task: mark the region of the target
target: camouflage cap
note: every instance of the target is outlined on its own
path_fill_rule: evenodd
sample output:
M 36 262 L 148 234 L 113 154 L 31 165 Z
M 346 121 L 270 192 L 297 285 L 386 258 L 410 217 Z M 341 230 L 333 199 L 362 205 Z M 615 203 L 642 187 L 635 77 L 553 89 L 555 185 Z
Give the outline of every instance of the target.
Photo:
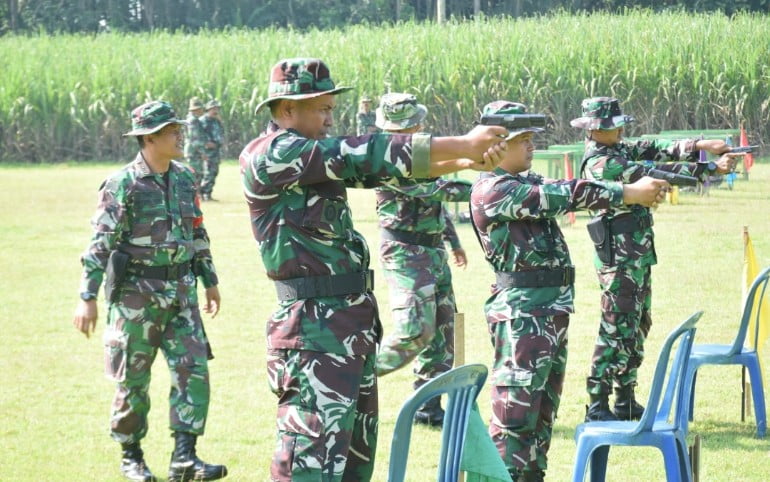
M 418 104 L 415 95 L 404 93 L 389 93 L 382 96 L 380 103 L 376 111 L 376 117 L 375 124 L 379 129 L 386 130 L 397 130 L 410 128 L 420 124 L 427 115 L 427 109 L 423 104 Z
M 190 98 L 189 102 L 188 111 L 198 110 L 199 109 L 203 109 L 204 107 L 203 103 L 199 97 L 195 96 L 195 97 Z
M 609 97 L 594 97 L 584 99 L 581 104 L 582 112 L 582 117 L 574 119 L 569 123 L 574 127 L 589 130 L 612 130 L 621 127 L 634 121 L 634 117 L 623 115 L 618 99 Z
M 205 105 L 205 110 L 209 110 L 216 107 L 221 107 L 221 103 L 217 100 L 213 99 L 208 101 Z
M 520 103 L 504 100 L 496 100 L 485 105 L 482 111 L 482 115 L 499 114 L 527 114 L 527 109 L 525 105 Z M 525 133 L 540 133 L 545 131 L 545 129 L 538 127 L 525 127 L 527 128 L 518 129 L 510 131 L 505 140 L 507 141 Z
M 267 98 L 257 105 L 255 113 L 259 112 L 264 106 L 276 100 L 283 99 L 300 100 L 328 94 L 336 95 L 352 88 L 347 86 L 337 87 L 332 79 L 328 68 L 324 62 L 319 59 L 309 58 L 294 58 L 290 59 L 283 59 L 274 65 L 271 72 Z
M 178 119 L 175 112 L 169 103 L 162 101 L 151 101 L 135 108 L 131 113 L 132 130 L 122 135 L 125 136 L 138 136 L 151 134 L 170 124 L 188 125 L 186 121 Z

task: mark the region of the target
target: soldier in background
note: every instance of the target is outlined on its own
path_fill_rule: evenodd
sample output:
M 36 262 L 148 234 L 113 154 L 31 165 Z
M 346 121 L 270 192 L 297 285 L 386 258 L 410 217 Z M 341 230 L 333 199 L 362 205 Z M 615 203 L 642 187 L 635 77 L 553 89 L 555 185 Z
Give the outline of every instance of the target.
M 319 59 L 297 58 L 280 60 L 271 70 L 268 98 L 258 105 L 257 110 L 269 105 L 272 119 L 266 131 L 247 145 L 240 155 L 242 180 L 254 233 L 268 277 L 274 281 L 280 304 L 267 322 L 268 380 L 278 399 L 277 423 L 278 441 L 270 469 L 272 480 L 371 480 L 374 465 L 378 424 L 377 381 L 375 374 L 375 351 L 381 335 L 367 241 L 354 229 L 345 187 L 371 188 L 395 178 L 433 178 L 462 169 L 488 169 L 494 166 L 490 158 L 506 147 L 499 139 L 507 130 L 497 126 L 478 126 L 463 137 L 432 137 L 428 134 L 396 135 L 375 134 L 359 137 L 329 137 L 337 95 L 350 88 L 335 86 L 326 65 Z
M 359 109 L 357 115 L 357 136 L 379 132 L 380 130 L 376 125 L 376 119 L 375 112 L 371 110 L 372 104 L 372 99 L 367 96 L 363 96 L 359 102 Z
M 654 246 L 653 221 L 650 209 L 641 205 L 605 207 L 591 210 L 593 219 L 589 224 L 598 245 L 595 266 L 602 291 L 600 326 L 587 383 L 590 400 L 585 421 L 640 419 L 645 408 L 635 400 L 637 372 L 644 355 L 643 345 L 651 327 L 651 266 L 657 262 Z M 703 182 L 711 173 L 729 173 L 735 163 L 734 154 L 725 154 L 717 162 L 697 163 L 699 149 L 722 155 L 731 149 L 723 140 L 645 140 L 629 143 L 622 141 L 624 127 L 635 119 L 622 113 L 618 100 L 610 97 L 585 98 L 582 103 L 582 117 L 572 120 L 570 125 L 586 130 L 588 139 L 580 171 L 582 177 L 603 181 L 634 182 L 646 174 L 647 169 L 641 161 L 654 161 L 656 169 L 699 178 Z M 612 412 L 609 408 L 609 394 L 614 382 L 615 402 Z M 667 162 L 682 160 L 689 162 Z
M 553 426 L 558 410 L 566 367 L 569 314 L 574 312 L 574 270 L 565 240 L 556 220 L 565 213 L 592 208 L 597 209 L 633 204 L 655 205 L 665 198 L 667 182 L 646 177 L 634 184 L 608 183 L 583 180 L 545 180 L 535 173 L 522 174 L 531 168 L 534 148 L 533 135 L 543 129 L 530 127 L 512 131 L 513 136 L 498 168 L 480 178 L 472 187 L 470 214 L 485 256 L 496 273 L 492 296 L 485 303 L 485 312 L 494 348 L 494 359 L 491 376 L 491 395 L 492 413 L 489 432 L 514 481 L 544 481 Z M 497 100 L 484 107 L 484 114 L 525 114 L 523 104 Z
M 88 337 L 94 331 L 97 318 L 96 297 L 106 271 L 105 291 L 108 307 L 104 339 L 107 377 L 117 383 L 111 418 L 111 435 L 122 447 L 121 473 L 127 478 L 136 481 L 154 481 L 155 477 L 145 463 L 140 443 L 148 431 L 147 419 L 150 403 L 148 392 L 152 364 L 159 348 L 163 353 L 171 372 L 170 425 L 175 441 L 168 474 L 168 481 L 215 480 L 228 474 L 225 466 L 205 463 L 196 456 L 196 438 L 204 433 L 209 403 L 209 380 L 207 340 L 199 311 L 196 278 L 200 276 L 205 288 L 205 311 L 215 317 L 221 302 L 207 234 L 196 199 L 194 175 L 186 166 L 173 160 L 182 156 L 184 121 L 179 120 L 169 104 L 158 100 L 138 106 L 132 113 L 132 130 L 124 135 L 137 137 L 140 151 L 132 162 L 106 179 L 100 188 L 98 208 L 93 218 L 94 235 L 81 260 L 83 267 L 79 304 L 72 324 Z
M 199 187 L 203 178 L 205 154 L 205 135 L 200 118 L 204 111 L 204 106 L 201 100 L 197 97 L 192 97 L 189 101 L 186 132 L 184 150 L 184 156 L 195 174 L 196 184 Z
M 382 186 L 376 190 L 377 210 L 381 232 L 380 258 L 390 291 L 390 305 L 393 316 L 394 330 L 381 345 L 377 358 L 377 375 L 384 375 L 404 366 L 414 359 L 415 389 L 452 368 L 454 359 L 454 317 L 456 307 L 447 253 L 444 247 L 445 240 L 450 244 L 456 266 L 465 268 L 468 260 L 443 202 L 466 202 L 470 200 L 471 182 L 458 179 L 439 179 Z M 412 94 L 390 93 L 383 96 L 376 111 L 376 126 L 384 132 L 412 134 L 421 131 L 427 109 Z M 415 422 L 436 426 L 442 426 L 444 414 L 439 396 L 425 403 L 415 414 Z
M 211 100 L 205 104 L 206 113 L 201 118 L 201 123 L 205 136 L 204 152 L 206 156 L 204 162 L 203 178 L 200 185 L 201 199 L 204 201 L 213 201 L 212 193 L 215 182 L 219 172 L 220 158 L 221 149 L 224 142 L 224 133 L 220 113 L 221 104 L 216 100 Z

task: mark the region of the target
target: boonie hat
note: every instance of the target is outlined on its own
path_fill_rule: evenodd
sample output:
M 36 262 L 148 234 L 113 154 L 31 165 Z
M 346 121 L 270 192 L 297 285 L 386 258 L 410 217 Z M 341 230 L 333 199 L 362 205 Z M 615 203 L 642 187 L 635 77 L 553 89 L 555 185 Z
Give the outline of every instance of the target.
M 175 112 L 169 103 L 162 101 L 151 101 L 135 108 L 131 113 L 132 130 L 122 135 L 125 136 L 138 136 L 151 134 L 170 124 L 174 124 L 187 125 L 187 122 L 178 118 Z
M 212 99 L 205 104 L 205 109 L 208 110 L 209 110 L 216 107 L 221 107 L 221 103 L 215 99 Z
M 259 112 L 264 106 L 276 100 L 283 99 L 300 100 L 328 94 L 336 95 L 352 88 L 345 86 L 337 87 L 332 79 L 328 68 L 324 62 L 319 59 L 311 58 L 294 58 L 290 59 L 283 59 L 273 66 L 271 72 L 267 98 L 257 105 L 255 113 Z
M 427 114 L 427 109 L 423 104 L 418 104 L 415 96 L 407 93 L 389 93 L 382 96 L 380 103 L 376 111 L 376 115 L 375 126 L 383 130 L 398 130 L 412 127 L 421 123 Z
M 504 100 L 498 100 L 489 103 L 483 107 L 482 114 L 486 115 L 527 114 L 527 109 L 525 105 L 520 103 Z M 535 133 L 540 133 L 545 131 L 545 128 L 535 127 L 527 127 L 523 128 L 510 130 L 505 140 L 509 140 L 528 132 Z
M 195 97 L 190 98 L 189 102 L 188 111 L 198 110 L 199 109 L 203 109 L 204 107 L 203 103 L 199 97 L 195 96 Z
M 570 124 L 574 127 L 589 130 L 613 130 L 635 121 L 633 117 L 623 114 L 618 99 L 609 97 L 594 97 L 584 99 L 581 104 L 582 116 L 571 121 Z

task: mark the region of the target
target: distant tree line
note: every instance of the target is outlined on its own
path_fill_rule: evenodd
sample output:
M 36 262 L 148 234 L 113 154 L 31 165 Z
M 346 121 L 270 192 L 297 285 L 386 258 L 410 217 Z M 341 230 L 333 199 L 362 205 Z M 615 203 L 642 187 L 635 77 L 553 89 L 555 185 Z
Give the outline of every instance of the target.
M 481 15 L 488 16 L 506 15 L 516 17 L 544 14 L 554 10 L 579 11 L 621 11 L 627 8 L 646 8 L 654 10 L 678 9 L 692 11 L 721 11 L 728 15 L 739 11 L 770 12 L 770 0 L 647 0 L 637 1 L 615 0 L 328 0 L 321 2 L 314 0 L 23 0 L 6 0 L 0 4 L 0 34 L 45 32 L 52 33 L 93 33 L 110 30 L 139 32 L 159 29 L 193 31 L 202 29 L 286 27 L 299 29 L 316 28 L 325 29 L 360 23 L 390 23 L 405 20 L 422 21 L 440 18 L 470 18 Z

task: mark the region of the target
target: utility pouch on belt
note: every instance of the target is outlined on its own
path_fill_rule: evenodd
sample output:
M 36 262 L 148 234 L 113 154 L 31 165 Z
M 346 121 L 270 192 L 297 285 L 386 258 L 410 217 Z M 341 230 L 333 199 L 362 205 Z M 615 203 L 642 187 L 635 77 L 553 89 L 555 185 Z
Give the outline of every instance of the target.
M 610 226 L 610 221 L 608 217 L 602 216 L 593 219 L 587 224 L 587 228 L 590 237 L 595 246 L 596 251 L 599 258 L 602 263 L 609 266 L 613 265 L 612 238 L 612 234 Z
M 104 290 L 106 299 L 111 303 L 117 300 L 119 291 L 125 277 L 130 259 L 130 255 L 118 250 L 113 250 L 110 254 L 105 272 L 105 286 Z

